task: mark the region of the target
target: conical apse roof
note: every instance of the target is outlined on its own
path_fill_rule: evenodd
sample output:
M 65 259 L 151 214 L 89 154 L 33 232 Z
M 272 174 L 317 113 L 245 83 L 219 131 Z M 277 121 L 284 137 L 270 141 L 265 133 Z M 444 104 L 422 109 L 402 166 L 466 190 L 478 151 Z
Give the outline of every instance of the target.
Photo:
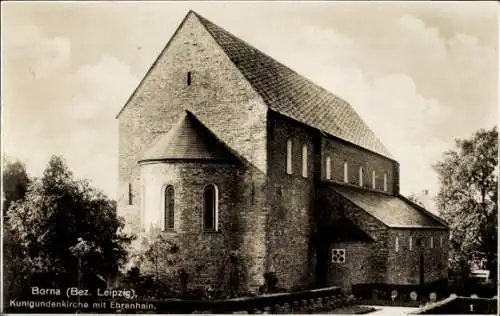
M 225 161 L 235 161 L 236 157 L 231 152 L 221 141 L 191 113 L 186 111 L 180 118 L 170 131 L 161 136 L 147 152 L 140 162 L 160 160 L 202 160 Z

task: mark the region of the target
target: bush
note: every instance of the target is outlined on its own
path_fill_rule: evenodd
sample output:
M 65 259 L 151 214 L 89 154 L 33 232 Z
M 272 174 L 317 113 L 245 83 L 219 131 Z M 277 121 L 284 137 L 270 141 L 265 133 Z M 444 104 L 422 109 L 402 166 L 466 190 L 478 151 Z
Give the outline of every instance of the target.
M 121 280 L 118 287 L 123 287 L 134 288 L 138 296 L 144 298 L 177 298 L 181 296 L 181 291 L 178 279 L 173 274 L 162 278 L 155 278 L 150 275 L 141 275 L 138 267 L 132 267 Z
M 263 275 L 265 282 L 259 289 L 259 294 L 271 293 L 275 293 L 284 291 L 284 290 L 278 287 L 277 288 L 278 280 L 278 279 L 275 273 L 276 272 L 265 272 Z

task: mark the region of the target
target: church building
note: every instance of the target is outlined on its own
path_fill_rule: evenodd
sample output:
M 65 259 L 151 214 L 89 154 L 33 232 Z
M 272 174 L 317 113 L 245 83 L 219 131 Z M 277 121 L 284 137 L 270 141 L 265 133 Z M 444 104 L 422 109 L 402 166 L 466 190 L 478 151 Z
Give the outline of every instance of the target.
M 244 287 L 252 291 L 262 285 L 264 272 L 275 272 L 281 288 L 291 289 L 338 285 L 346 289 L 359 285 L 379 284 L 396 285 L 421 285 L 447 279 L 448 227 L 443 220 L 399 194 L 399 164 L 350 104 L 196 13 L 190 10 L 117 116 L 119 123 L 119 186 L 118 213 L 125 217 L 128 227 L 138 235 L 155 229 L 178 245 L 183 267 L 195 284 L 216 285 L 231 253 L 238 254 L 244 277 Z

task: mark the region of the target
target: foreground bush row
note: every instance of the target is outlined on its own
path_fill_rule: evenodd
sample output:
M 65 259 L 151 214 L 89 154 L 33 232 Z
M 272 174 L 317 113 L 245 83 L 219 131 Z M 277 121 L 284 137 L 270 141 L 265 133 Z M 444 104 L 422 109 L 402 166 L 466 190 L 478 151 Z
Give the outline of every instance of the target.
M 281 304 L 267 305 L 260 308 L 249 308 L 242 310 L 234 311 L 233 314 L 249 314 L 247 313 L 256 314 L 307 314 L 324 312 L 328 312 L 340 307 L 350 306 L 355 304 L 358 302 L 353 295 L 347 296 L 338 293 L 338 295 L 334 295 L 323 297 L 295 300 Z M 213 313 L 213 310 L 194 310 L 191 314 L 208 313 Z

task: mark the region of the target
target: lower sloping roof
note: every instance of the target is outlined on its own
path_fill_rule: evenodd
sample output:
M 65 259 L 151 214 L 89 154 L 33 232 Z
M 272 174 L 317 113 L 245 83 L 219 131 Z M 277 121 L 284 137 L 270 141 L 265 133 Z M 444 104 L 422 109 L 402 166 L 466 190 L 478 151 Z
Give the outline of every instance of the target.
M 389 227 L 394 228 L 422 228 L 447 229 L 447 225 L 443 220 L 401 196 L 396 196 L 370 190 L 338 184 L 329 184 L 328 187 L 350 201 L 358 207 L 369 214 L 382 222 Z

